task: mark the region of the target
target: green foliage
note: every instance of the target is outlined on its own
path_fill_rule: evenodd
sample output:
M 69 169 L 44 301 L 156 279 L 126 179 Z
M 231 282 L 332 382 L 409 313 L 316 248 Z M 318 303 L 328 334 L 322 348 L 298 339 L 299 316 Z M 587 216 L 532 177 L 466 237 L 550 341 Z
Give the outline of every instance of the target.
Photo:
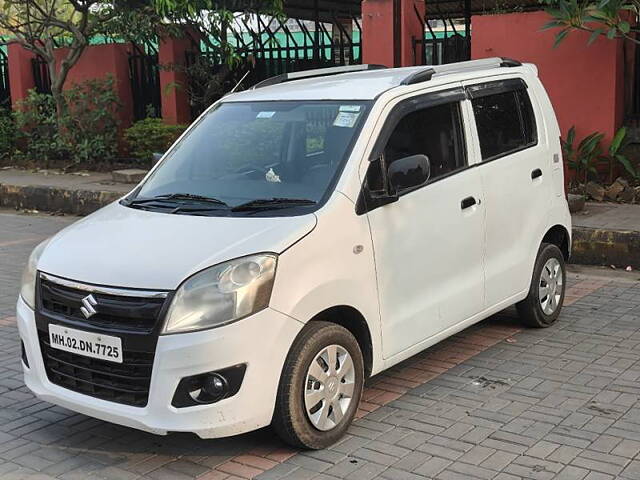
M 640 183 L 640 166 L 634 166 L 631 162 L 625 155 L 618 159 L 619 163 L 623 166 L 625 170 L 634 182 Z
M 117 113 L 121 105 L 114 89 L 114 82 L 111 77 L 101 80 L 91 80 L 74 86 L 64 92 L 65 107 L 60 115 L 56 108 L 56 103 L 52 96 L 31 91 L 27 98 L 18 103 L 14 116 L 18 133 L 18 140 L 24 159 L 47 169 L 54 163 L 65 162 L 66 168 L 78 166 L 89 168 L 99 163 L 112 161 L 117 156 L 118 142 L 118 120 Z
M 252 56 L 241 55 L 238 46 L 226 39 L 233 36 L 230 32 L 240 20 L 239 15 L 255 14 L 261 17 L 260 21 L 270 22 L 263 17 L 284 18 L 283 8 L 283 0 L 150 0 L 154 4 L 156 11 L 164 20 L 162 24 L 163 33 L 175 36 L 185 35 L 188 30 L 197 32 L 207 55 L 196 55 L 195 59 L 186 66 L 178 65 L 164 65 L 163 68 L 182 70 L 190 80 L 184 86 L 191 103 L 197 112 L 202 111 L 234 87 L 241 79 L 243 75 L 253 67 L 254 60 Z M 176 24 L 188 29 L 175 29 Z
M 629 167 L 633 167 L 626 156 L 621 153 L 627 144 L 627 131 L 626 127 L 621 127 L 616 133 L 613 138 L 605 156 L 605 158 L 608 162 L 609 166 L 609 183 L 613 182 L 614 170 L 616 163 L 623 165 L 628 172 L 627 164 Z M 633 174 L 631 178 L 638 179 Z
M 34 90 L 30 90 L 26 98 L 18 102 L 14 115 L 18 134 L 18 143 L 25 160 L 31 161 L 44 168 L 49 168 L 53 162 L 63 160 L 67 152 L 67 146 L 62 137 L 58 132 L 55 101 L 52 96 L 38 93 Z
M 620 153 L 620 152 L 626 145 L 626 128 L 622 127 L 616 134 L 609 150 L 609 156 L 612 162 L 615 160 L 623 167 L 631 179 L 636 183 L 640 183 L 640 166 L 635 166 L 627 156 Z
M 634 182 L 640 182 L 640 168 L 636 168 L 622 152 L 627 145 L 627 127 L 621 127 L 615 134 L 608 148 L 603 152 L 602 140 L 605 135 L 596 131 L 586 137 L 575 147 L 575 126 L 571 126 L 566 139 L 561 139 L 563 155 L 569 166 L 576 172 L 575 183 L 586 183 L 590 174 L 597 174 L 596 162 L 608 162 L 608 182 L 613 183 L 614 169 L 616 164 L 622 165 Z
M 557 46 L 573 31 L 581 31 L 592 32 L 586 44 L 591 45 L 597 38 L 602 36 L 608 39 L 624 38 L 635 43 L 640 43 L 635 34 L 636 29 L 632 27 L 628 20 L 637 10 L 638 4 L 636 0 L 545 0 L 541 2 L 548 5 L 547 12 L 553 19 L 543 26 L 541 30 L 558 29 L 553 47 Z
M 93 79 L 73 87 L 65 92 L 67 111 L 63 123 L 65 136 L 71 146 L 72 153 L 71 157 L 75 164 L 92 165 L 102 161 L 111 161 L 116 157 L 118 150 L 118 128 L 119 124 L 118 111 L 121 107 L 120 101 L 115 91 L 115 83 L 113 77 L 108 76 L 104 79 Z
M 124 137 L 129 147 L 130 154 L 134 157 L 144 161 L 150 161 L 154 152 L 165 152 L 182 133 L 188 127 L 185 125 L 169 125 L 164 123 L 161 119 L 155 118 L 147 118 L 133 124 L 133 126 L 125 130 Z
M 0 161 L 11 159 L 15 151 L 15 147 L 16 131 L 14 119 L 11 111 L 4 109 L 0 109 Z
M 561 144 L 564 158 L 567 162 L 570 168 L 575 171 L 575 178 L 574 183 L 587 182 L 589 173 L 596 174 L 595 162 L 602 156 L 602 147 L 601 142 L 604 136 L 602 133 L 595 132 L 587 136 L 575 146 L 575 126 L 571 126 L 566 139 L 561 139 Z

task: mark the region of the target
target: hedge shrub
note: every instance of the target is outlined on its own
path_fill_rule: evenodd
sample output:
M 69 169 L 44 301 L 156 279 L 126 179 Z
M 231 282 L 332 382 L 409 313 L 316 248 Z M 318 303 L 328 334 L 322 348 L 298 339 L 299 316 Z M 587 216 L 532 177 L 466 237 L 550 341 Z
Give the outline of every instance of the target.
M 147 118 L 133 124 L 131 127 L 125 130 L 124 137 L 129 147 L 129 151 L 132 156 L 143 161 L 151 161 L 153 153 L 166 151 L 184 131 L 188 125 L 173 125 L 165 124 L 160 118 Z
M 91 168 L 98 164 L 113 161 L 118 154 L 118 111 L 121 105 L 114 88 L 114 81 L 111 76 L 104 79 L 97 79 L 74 85 L 64 92 L 66 107 L 62 116 L 58 119 L 53 96 L 31 90 L 26 98 L 19 102 L 14 113 L 18 142 L 23 159 L 40 167 L 48 168 L 54 164 L 63 164 L 67 167 Z
M 11 160 L 15 152 L 16 142 L 15 144 L 16 136 L 16 131 L 15 122 L 11 111 L 0 107 L 0 162 L 4 163 Z

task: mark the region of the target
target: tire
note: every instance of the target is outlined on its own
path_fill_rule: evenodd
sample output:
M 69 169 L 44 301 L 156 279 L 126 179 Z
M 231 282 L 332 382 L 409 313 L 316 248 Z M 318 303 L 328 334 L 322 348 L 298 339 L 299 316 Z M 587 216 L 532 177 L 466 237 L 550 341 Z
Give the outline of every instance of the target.
M 538 253 L 528 296 L 516 305 L 517 311 L 523 322 L 527 326 L 537 328 L 545 328 L 554 324 L 558 319 L 564 300 L 566 284 L 566 273 L 564 257 L 559 248 L 554 244 L 542 243 Z M 549 288 L 544 287 L 549 284 Z
M 342 326 L 325 321 L 313 321 L 306 325 L 295 341 L 287 357 L 283 370 L 278 391 L 272 425 L 277 434 L 287 443 L 297 448 L 314 449 L 323 449 L 337 442 L 345 433 L 356 413 L 361 396 L 364 382 L 364 365 L 362 353 L 354 336 Z M 326 360 L 332 355 L 341 368 L 330 370 Z M 322 381 L 313 381 L 313 371 Z M 352 373 L 348 372 L 349 358 L 351 359 Z M 349 401 L 348 397 L 351 384 L 353 388 Z M 318 398 L 318 404 L 312 405 Z M 335 412 L 342 412 L 341 416 Z

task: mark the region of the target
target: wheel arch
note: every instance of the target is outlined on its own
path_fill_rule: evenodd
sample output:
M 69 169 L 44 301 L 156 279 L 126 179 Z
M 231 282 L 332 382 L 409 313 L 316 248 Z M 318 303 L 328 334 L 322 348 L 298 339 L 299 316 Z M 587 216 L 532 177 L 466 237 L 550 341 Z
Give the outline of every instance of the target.
M 348 330 L 355 338 L 359 345 L 363 355 L 365 372 L 365 378 L 370 377 L 373 367 L 373 345 L 372 338 L 368 323 L 365 318 L 359 310 L 349 305 L 338 305 L 326 309 L 320 312 L 311 318 L 310 322 L 319 321 L 323 321 L 337 324 Z
M 561 251 L 565 260 L 568 261 L 570 256 L 570 248 L 571 238 L 569 233 L 565 226 L 557 224 L 547 230 L 543 238 L 541 243 L 549 243 L 557 246 Z

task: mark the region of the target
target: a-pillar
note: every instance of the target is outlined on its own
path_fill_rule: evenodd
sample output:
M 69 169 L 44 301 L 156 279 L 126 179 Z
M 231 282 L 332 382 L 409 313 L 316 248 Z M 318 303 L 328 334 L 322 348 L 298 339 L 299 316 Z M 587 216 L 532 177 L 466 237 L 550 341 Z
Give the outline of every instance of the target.
M 186 33 L 181 37 L 177 38 L 168 36 L 160 36 L 158 59 L 160 67 L 160 82 L 162 113 L 162 117 L 165 122 L 171 124 L 188 124 L 191 120 L 191 113 L 188 95 L 188 79 L 184 70 L 187 52 L 197 49 L 199 37 L 192 33 Z
M 33 69 L 31 60 L 37 56 L 34 53 L 26 49 L 17 42 L 8 43 L 8 62 L 9 82 L 12 104 L 15 106 L 17 102 L 27 97 L 29 90 L 35 88 L 35 80 L 33 74 Z
M 362 0 L 362 35 L 363 63 L 372 64 L 381 64 L 390 67 L 411 66 L 420 62 L 422 45 L 424 34 L 425 0 Z M 418 39 L 421 43 L 414 48 L 415 43 Z

